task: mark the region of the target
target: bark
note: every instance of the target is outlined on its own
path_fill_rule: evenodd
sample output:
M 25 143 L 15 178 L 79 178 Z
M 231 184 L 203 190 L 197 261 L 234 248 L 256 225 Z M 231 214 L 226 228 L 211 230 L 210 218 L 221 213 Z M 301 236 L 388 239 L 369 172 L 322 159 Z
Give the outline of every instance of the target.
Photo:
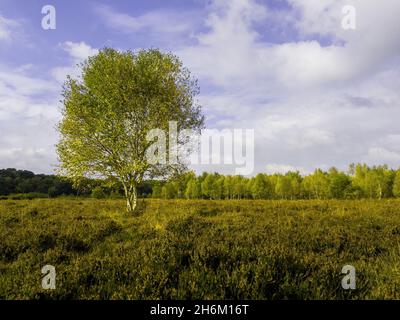
M 127 212 L 130 213 L 134 213 L 137 205 L 137 191 L 136 186 L 132 184 L 131 186 L 124 185 L 125 196 L 127 201 Z

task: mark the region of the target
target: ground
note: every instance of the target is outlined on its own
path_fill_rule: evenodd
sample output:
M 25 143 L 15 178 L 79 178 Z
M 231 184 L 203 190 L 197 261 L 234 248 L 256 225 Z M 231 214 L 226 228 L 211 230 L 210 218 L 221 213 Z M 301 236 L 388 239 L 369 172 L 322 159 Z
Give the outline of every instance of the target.
M 154 200 L 140 201 L 140 212 L 135 217 L 126 213 L 124 200 L 61 199 L 11 200 L 0 200 L 0 299 L 361 299 L 400 299 L 400 200 L 367 201 L 226 201 Z M 56 268 L 56 290 L 44 290 L 41 286 L 41 268 L 48 263 Z M 356 270 L 356 290 L 344 290 L 340 284 L 344 276 L 341 272 L 344 265 L 353 265 Z

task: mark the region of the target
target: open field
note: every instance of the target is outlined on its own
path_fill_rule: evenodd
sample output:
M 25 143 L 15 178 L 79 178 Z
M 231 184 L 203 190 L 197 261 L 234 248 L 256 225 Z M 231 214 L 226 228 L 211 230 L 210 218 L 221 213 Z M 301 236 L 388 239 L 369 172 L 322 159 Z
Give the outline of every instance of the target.
M 140 214 L 134 218 L 124 212 L 124 200 L 65 199 L 0 200 L 0 299 L 244 299 L 400 299 L 400 200 L 367 201 L 227 201 L 149 200 L 144 204 Z M 347 264 L 353 265 L 357 272 L 357 290 L 344 290 L 341 286 L 341 268 Z M 57 274 L 55 290 L 46 291 L 41 288 L 41 269 L 46 264 L 55 265 Z

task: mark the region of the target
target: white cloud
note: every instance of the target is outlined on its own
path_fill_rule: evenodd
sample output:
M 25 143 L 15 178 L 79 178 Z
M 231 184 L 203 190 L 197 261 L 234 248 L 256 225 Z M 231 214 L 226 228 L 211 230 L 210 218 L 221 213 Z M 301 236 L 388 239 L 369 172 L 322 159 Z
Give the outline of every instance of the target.
M 58 86 L 52 82 L 25 74 L 22 68 L 11 69 L 0 66 L 0 94 L 1 98 L 0 103 L 0 120 L 6 120 L 11 118 L 16 115 L 53 117 L 57 115 L 58 111 L 54 105 L 49 105 L 49 103 L 41 98 L 41 95 L 45 95 L 50 97 L 54 97 L 58 90 Z
M 154 10 L 133 16 L 128 14 L 119 12 L 108 6 L 104 5 L 95 7 L 95 11 L 105 23 L 110 28 L 119 33 L 127 35 L 132 35 L 137 38 L 140 34 L 144 36 L 148 46 L 154 38 L 158 42 L 169 43 L 175 47 L 180 41 L 190 39 L 197 23 L 201 21 L 200 17 L 202 16 L 200 10 L 195 11 L 185 10 L 176 10 L 162 9 Z
M 400 152 L 397 152 L 380 147 L 375 147 L 377 148 L 370 148 L 368 151 L 368 156 L 364 159 L 368 162 L 376 163 L 377 162 L 384 161 L 388 163 L 400 162 Z
M 342 7 L 348 1 L 290 1 L 293 6 L 280 23 L 294 22 L 299 34 L 298 39 L 283 43 L 270 43 L 263 41 L 261 35 L 269 32 L 258 27 L 272 14 L 270 9 L 261 6 L 257 1 L 229 1 L 216 1 L 206 21 L 210 30 L 196 35 L 199 43 L 180 49 L 178 53 L 196 76 L 200 77 L 200 85 L 205 84 L 213 89 L 212 93 L 202 94 L 201 100 L 211 125 L 241 128 L 254 128 L 256 133 L 256 166 L 259 171 L 266 170 L 262 163 L 291 163 L 308 171 L 317 166 L 338 166 L 344 169 L 349 163 L 362 161 L 367 158 L 376 163 L 385 162 L 396 167 L 395 155 L 374 150 L 382 137 L 400 133 L 396 120 L 400 115 L 400 69 L 397 64 L 400 59 L 400 39 L 395 31 L 400 28 L 400 21 L 397 16 L 400 8 L 400 2 L 394 0 L 372 1 L 353 1 L 357 11 L 357 28 L 354 32 L 341 29 Z M 309 40 L 316 34 L 325 37 L 325 41 Z M 273 19 L 278 24 L 280 19 Z
M 37 173 L 48 173 L 52 171 L 49 167 L 49 161 L 55 163 L 55 159 L 49 159 L 49 150 L 41 148 L 37 149 L 31 148 L 9 148 L 11 149 L 0 148 L 0 167 L 5 168 L 10 167 L 24 170 L 28 169 L 32 170 Z
M 274 174 L 276 173 L 285 174 L 288 172 L 294 172 L 298 171 L 300 174 L 304 174 L 303 175 L 308 173 L 304 168 L 300 167 L 296 167 L 291 165 L 281 164 L 267 164 L 265 168 L 265 172 L 269 174 Z
M 60 116 L 58 107 L 59 93 L 59 86 L 55 83 L 29 74 L 31 68 L 27 65 L 12 69 L 0 65 L 0 167 L 15 167 L 33 170 L 37 172 L 51 172 L 51 165 L 56 163 L 54 151 L 54 145 L 56 141 L 57 135 L 54 127 Z
M 51 71 L 52 76 L 60 83 L 62 83 L 66 80 L 67 74 L 74 78 L 78 77 L 80 73 L 80 69 L 78 65 L 82 62 L 89 57 L 98 54 L 98 49 L 94 48 L 82 41 L 77 43 L 69 41 L 59 44 L 60 48 L 67 53 L 70 61 L 70 64 L 66 66 L 54 67 Z
M 300 31 L 307 35 L 317 34 L 330 36 L 339 41 L 344 42 L 343 47 L 338 46 L 335 59 L 331 62 L 339 62 L 335 64 L 343 66 L 354 75 L 361 74 L 372 71 L 386 63 L 399 54 L 400 46 L 400 39 L 394 30 L 398 30 L 400 23 L 398 17 L 400 10 L 400 2 L 395 0 L 383 0 L 379 1 L 371 0 L 331 0 L 323 1 L 313 0 L 309 1 L 295 0 L 288 0 L 296 9 L 301 12 L 301 19 L 298 20 L 297 25 Z M 341 27 L 341 20 L 343 17 L 342 8 L 346 5 L 352 5 L 356 11 L 356 30 L 353 31 L 345 30 Z
M 16 21 L 17 20 L 8 19 L 3 16 L 0 13 L 0 41 L 3 40 L 11 40 L 12 38 L 13 33 L 17 31 L 18 30 L 20 26 L 20 22 Z
M 57 143 L 58 135 L 54 127 L 60 118 L 59 102 L 60 96 L 60 85 L 52 79 L 48 80 L 31 74 L 35 69 L 29 64 L 14 68 L 0 67 L 0 167 L 14 167 L 48 173 L 52 171 L 57 162 L 54 145 Z M 63 42 L 59 47 L 67 53 L 69 65 L 53 68 L 50 72 L 59 83 L 65 81 L 67 73 L 75 77 L 79 71 L 75 65 L 90 56 L 97 53 L 97 49 L 92 48 L 84 42 Z
M 82 41 L 77 43 L 69 41 L 67 41 L 59 45 L 64 50 L 69 54 L 71 58 L 77 62 L 83 61 L 89 57 L 94 55 L 98 53 L 98 49 L 93 48 L 89 45 Z
M 396 12 L 400 12 L 400 2 L 393 0 L 385 0 L 378 2 L 370 0 L 355 1 L 359 19 L 356 31 L 347 31 L 341 28 L 342 6 L 346 1 L 328 1 L 324 4 L 320 1 L 291 1 L 295 9 L 286 12 L 289 20 L 297 23 L 298 30 L 307 35 L 317 33 L 328 35 L 335 40 L 330 46 L 324 46 L 315 40 L 303 40 L 277 44 L 260 41 L 260 28 L 256 29 L 253 25 L 268 19 L 268 11 L 254 1 L 233 0 L 235 1 L 216 1 L 216 9 L 210 13 L 206 21 L 210 31 L 197 35 L 198 44 L 182 49 L 179 53 L 195 73 L 222 88 L 237 86 L 261 87 L 268 93 L 279 91 L 312 89 L 333 85 L 342 85 L 376 69 L 398 54 L 400 47 L 400 39 L 393 30 L 398 30 L 400 24 Z M 298 10 L 303 14 L 296 21 Z M 268 30 L 261 31 L 268 34 Z

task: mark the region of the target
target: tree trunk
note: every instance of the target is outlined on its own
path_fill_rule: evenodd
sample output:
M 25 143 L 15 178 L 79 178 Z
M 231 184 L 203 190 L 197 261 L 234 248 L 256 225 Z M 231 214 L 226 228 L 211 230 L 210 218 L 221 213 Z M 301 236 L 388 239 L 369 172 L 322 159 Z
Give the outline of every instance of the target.
M 128 186 L 124 185 L 125 196 L 127 200 L 127 212 L 130 213 L 134 213 L 137 205 L 137 192 L 136 187 L 137 186 L 133 185 Z

